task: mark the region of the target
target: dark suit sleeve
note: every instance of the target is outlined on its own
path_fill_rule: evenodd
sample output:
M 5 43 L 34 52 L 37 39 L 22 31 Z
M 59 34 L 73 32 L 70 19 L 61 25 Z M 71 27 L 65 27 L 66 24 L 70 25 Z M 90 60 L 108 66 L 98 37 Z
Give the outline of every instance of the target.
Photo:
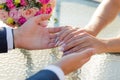
M 41 71 L 37 73 L 26 80 L 59 80 L 59 79 L 55 73 L 49 70 L 41 70 Z
M 8 51 L 7 46 L 7 40 L 6 29 L 4 28 L 0 28 L 0 53 L 4 53 Z

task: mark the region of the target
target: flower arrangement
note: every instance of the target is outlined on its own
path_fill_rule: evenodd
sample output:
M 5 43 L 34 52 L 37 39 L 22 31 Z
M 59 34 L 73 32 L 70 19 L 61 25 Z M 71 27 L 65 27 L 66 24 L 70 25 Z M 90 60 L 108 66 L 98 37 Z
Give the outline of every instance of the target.
M 45 14 L 51 14 L 53 8 L 53 4 L 51 0 L 0 0 L 0 19 L 4 22 L 9 25 L 16 26 L 16 25 L 19 26 L 23 24 L 30 18 L 38 15 Z

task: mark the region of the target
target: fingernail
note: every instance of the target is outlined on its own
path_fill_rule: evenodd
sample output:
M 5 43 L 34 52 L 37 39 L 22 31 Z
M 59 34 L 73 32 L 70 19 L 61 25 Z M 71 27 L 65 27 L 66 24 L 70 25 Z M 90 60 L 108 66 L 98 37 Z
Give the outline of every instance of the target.
M 64 52 L 63 56 L 65 56 L 69 54 L 69 52 Z
M 60 51 L 64 51 L 64 48 L 65 44 L 62 44 L 59 48 Z
M 63 53 L 66 55 L 70 53 L 68 52 Z
M 58 46 L 60 42 L 61 41 L 57 41 L 55 46 Z
M 60 46 L 64 44 L 64 42 L 60 42 L 58 45 Z
M 64 49 L 61 45 L 59 48 L 60 51 L 64 51 Z
M 65 47 L 66 44 L 64 42 L 61 46 L 61 47 Z

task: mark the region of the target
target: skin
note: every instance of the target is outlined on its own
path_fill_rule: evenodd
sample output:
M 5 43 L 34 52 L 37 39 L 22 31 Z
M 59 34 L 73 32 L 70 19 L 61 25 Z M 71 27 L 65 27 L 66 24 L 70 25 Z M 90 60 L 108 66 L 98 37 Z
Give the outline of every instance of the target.
M 80 52 L 82 51 L 79 51 L 75 53 L 70 54 L 66 56 L 65 56 L 55 64 L 57 66 L 61 68 L 65 75 L 69 74 L 69 73 L 74 71 L 78 69 L 79 68 L 81 68 L 88 60 L 89 62 L 90 57 L 94 54 L 94 49 L 90 48 L 91 49 L 88 49 L 84 51 Z
M 119 12 L 120 6 L 120 0 L 104 0 L 100 6 L 99 6 L 88 25 L 86 25 L 85 29 L 79 29 L 66 28 L 64 29 L 58 34 L 57 45 L 61 46 L 62 48 L 61 50 L 65 52 L 67 55 L 69 52 L 69 55 L 65 56 L 57 63 L 55 65 L 59 67 L 63 70 L 65 74 L 67 74 L 77 69 L 82 66 L 82 65 L 88 61 L 93 54 L 93 52 L 91 51 L 98 52 L 98 53 L 105 52 L 111 52 L 111 51 L 115 52 L 119 52 L 120 37 L 119 36 L 114 38 L 108 39 L 99 39 L 95 37 L 100 31 L 110 23 L 112 22 Z M 70 54 L 70 53 L 74 53 L 75 54 Z M 70 66 L 72 67 L 68 67 L 69 66 Z M 109 16 L 108 14 L 109 12 Z M 20 41 L 22 41 L 21 39 Z M 91 49 L 92 47 L 92 50 Z M 72 63 L 72 66 L 71 65 Z
M 44 28 L 47 26 L 48 20 L 51 16 L 51 13 L 50 15 L 44 14 L 33 18 L 32 18 L 29 20 L 18 29 L 15 29 L 14 32 L 14 37 L 15 47 L 18 48 L 22 48 L 30 50 L 46 49 L 53 48 L 55 47 L 55 41 L 54 43 L 56 36 L 54 33 L 56 33 L 60 31 L 62 29 L 60 28 Z M 52 1 L 50 3 L 52 8 L 53 10 L 56 4 L 56 0 L 51 0 Z M 20 36 L 22 37 L 19 37 Z M 29 46 L 30 45 L 32 46 Z
M 114 20 L 119 13 L 120 11 L 120 0 L 103 0 L 102 2 L 97 9 L 93 15 L 93 16 L 88 24 L 86 25 L 85 30 L 92 35 L 95 36 L 103 29 Z
M 56 47 L 55 46 L 56 33 L 55 35 L 54 33 L 69 29 L 69 27 L 63 27 L 65 28 L 60 27 L 56 28 L 45 28 L 41 26 L 44 26 L 44 24 L 42 24 L 42 21 L 44 21 L 48 19 L 49 17 L 49 15 L 40 15 L 42 16 L 35 17 L 31 19 L 24 24 L 19 28 L 14 30 L 14 35 L 15 47 L 17 48 L 21 48 L 33 50 L 38 49 L 47 49 L 52 47 Z M 62 58 L 56 63 L 53 65 L 60 67 L 61 69 L 64 73 L 66 75 L 75 70 L 76 70 L 86 63 L 90 58 L 93 54 L 94 56 L 94 50 L 95 49 L 92 48 L 88 49 L 84 51 L 82 51 L 82 52 L 78 50 L 78 51 L 72 54 L 65 56 Z
M 97 9 L 93 15 L 92 19 L 90 21 L 86 26 L 84 29 L 76 29 L 78 30 L 70 28 L 66 30 L 62 30 L 61 33 L 58 34 L 59 37 L 57 45 L 61 46 L 61 51 L 63 51 L 65 56 L 66 55 L 74 52 L 77 52 L 75 51 L 79 50 L 83 51 L 90 48 L 94 48 L 96 53 L 113 52 L 120 52 L 120 48 L 119 50 L 120 44 L 120 38 L 119 36 L 108 39 L 102 39 L 96 38 L 96 37 L 101 30 L 103 29 L 109 24 L 113 21 L 118 14 L 120 10 L 120 0 L 103 0 L 103 1 Z M 108 14 L 109 12 L 109 16 Z
M 77 52 L 79 49 L 79 51 L 83 51 L 87 49 L 91 48 L 95 49 L 95 53 L 99 53 L 112 52 L 120 52 L 119 46 L 120 44 L 120 37 L 118 36 L 113 38 L 105 39 L 101 39 L 94 37 L 96 36 L 91 35 L 85 31 L 83 30 L 79 30 L 77 31 L 73 31 L 74 33 L 77 32 L 77 35 L 73 35 L 75 36 L 70 35 L 72 34 L 71 32 L 69 33 L 68 34 L 66 38 L 72 36 L 70 39 L 69 40 L 65 39 L 64 39 L 62 43 L 64 44 L 60 44 L 61 48 L 60 46 L 60 50 L 64 52 L 64 55 L 71 54 L 69 53 Z M 66 33 L 70 31 L 69 28 L 67 31 L 66 29 Z M 62 34 L 64 34 L 63 32 Z
M 14 29 L 14 39 L 15 47 L 18 48 L 22 48 L 30 50 L 46 49 L 55 47 L 55 42 L 54 42 L 56 35 L 57 34 L 53 34 L 60 31 L 62 29 L 60 28 L 45 28 L 46 25 L 47 27 L 46 22 L 49 18 L 51 16 L 49 15 L 45 14 L 47 15 L 42 15 L 32 18 L 29 20 L 19 28 L 18 29 Z
M 69 27 L 60 28 L 62 27 L 54 28 L 45 28 L 47 20 L 49 19 L 50 15 L 42 15 L 32 18 L 29 20 L 19 28 L 18 29 L 14 29 L 14 38 L 15 48 L 22 48 L 31 50 L 42 49 L 47 49 L 55 47 L 55 41 L 57 40 L 56 37 L 58 35 L 54 34 L 58 32 L 65 30 L 64 31 L 69 29 Z M 63 70 L 64 74 L 66 75 L 75 70 L 76 70 L 86 63 L 90 58 L 93 54 L 94 56 L 94 49 L 92 48 L 86 50 L 81 52 L 79 49 L 77 52 L 76 52 L 72 54 L 65 56 L 60 60 L 57 63 L 53 64 L 59 67 Z M 76 31 L 77 29 L 73 30 L 70 31 Z

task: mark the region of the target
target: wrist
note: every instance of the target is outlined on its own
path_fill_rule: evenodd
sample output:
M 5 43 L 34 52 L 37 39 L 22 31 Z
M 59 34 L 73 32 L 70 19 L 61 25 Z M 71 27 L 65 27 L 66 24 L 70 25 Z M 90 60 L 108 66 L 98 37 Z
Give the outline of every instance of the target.
M 103 45 L 98 48 L 100 51 L 97 53 L 105 53 L 109 52 L 109 39 L 99 39 L 101 42 L 102 44 Z
M 107 52 L 120 52 L 120 38 L 119 38 L 115 37 L 117 38 L 112 38 L 108 39 L 107 44 Z
M 19 31 L 18 29 L 13 29 L 13 31 L 14 41 L 13 39 L 15 48 L 20 48 L 20 38 L 19 34 L 20 36 Z
M 98 31 L 96 31 L 92 25 L 86 25 L 84 29 L 86 32 L 94 36 L 98 36 L 96 35 L 100 32 Z
M 62 64 L 64 63 L 59 63 L 61 62 L 54 64 L 54 65 L 58 67 L 62 70 L 65 75 L 69 74 L 68 73 L 67 68 L 66 70 Z

